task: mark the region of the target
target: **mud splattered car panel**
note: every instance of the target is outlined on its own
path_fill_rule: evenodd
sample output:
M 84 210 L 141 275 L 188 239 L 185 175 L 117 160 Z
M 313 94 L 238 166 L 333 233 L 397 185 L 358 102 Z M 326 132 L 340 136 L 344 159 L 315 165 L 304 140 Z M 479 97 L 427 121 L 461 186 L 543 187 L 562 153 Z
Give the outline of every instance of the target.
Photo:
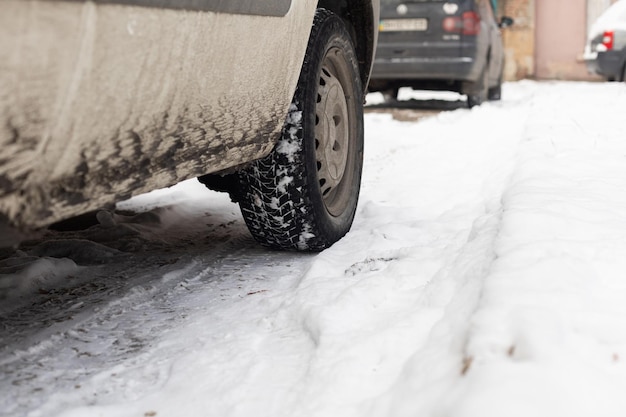
M 231 14 L 118 4 L 111 2 L 6 1 L 1 6 L 0 25 L 0 213 L 18 228 L 40 227 L 56 220 L 138 193 L 173 184 L 183 179 L 235 166 L 259 157 L 268 152 L 281 126 L 297 80 L 315 7 L 310 1 L 294 2 L 285 17 L 271 17 L 247 14 Z

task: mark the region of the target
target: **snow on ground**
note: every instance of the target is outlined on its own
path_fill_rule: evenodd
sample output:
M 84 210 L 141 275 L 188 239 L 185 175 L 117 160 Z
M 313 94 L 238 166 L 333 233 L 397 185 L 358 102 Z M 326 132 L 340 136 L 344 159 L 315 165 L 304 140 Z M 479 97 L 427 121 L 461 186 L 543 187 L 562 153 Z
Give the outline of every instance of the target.
M 331 417 L 442 416 L 622 416 L 626 411 L 626 198 L 626 143 L 622 129 L 626 92 L 623 83 L 539 83 L 526 81 L 504 85 L 504 100 L 468 110 L 462 107 L 411 123 L 394 120 L 390 113 L 366 113 L 366 160 L 360 204 L 353 229 L 343 240 L 320 254 L 278 253 L 259 248 L 250 238 L 236 208 L 226 196 L 208 192 L 193 180 L 119 204 L 124 213 L 99 212 L 96 225 L 85 231 L 56 233 L 44 242 L 33 242 L 0 262 L 0 416 L 125 416 L 327 416 Z M 403 89 L 404 109 L 416 99 L 434 100 L 431 96 Z M 458 97 L 440 96 L 455 103 Z

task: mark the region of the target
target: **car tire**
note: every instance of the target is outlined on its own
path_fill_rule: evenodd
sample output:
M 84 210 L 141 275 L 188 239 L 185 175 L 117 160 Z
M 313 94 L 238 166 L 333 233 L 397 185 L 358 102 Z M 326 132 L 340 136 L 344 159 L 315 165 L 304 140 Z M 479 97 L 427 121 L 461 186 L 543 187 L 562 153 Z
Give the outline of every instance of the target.
M 501 100 L 502 96 L 502 86 L 503 74 L 501 71 L 497 84 L 493 87 L 489 87 L 487 95 L 487 99 L 491 101 L 496 101 Z
M 487 100 L 488 96 L 488 70 L 489 62 L 486 60 L 485 65 L 476 81 L 470 85 L 469 92 L 467 95 L 467 102 L 469 108 L 480 105 Z
M 385 102 L 390 103 L 396 102 L 398 97 L 399 90 L 400 89 L 396 87 L 384 91 L 382 92 L 383 96 Z
M 498 85 L 489 89 L 488 94 L 488 100 L 491 101 L 497 101 L 501 100 L 501 84 L 498 84 Z
M 259 243 L 272 248 L 308 251 L 320 251 L 330 246 L 346 234 L 351 227 L 356 210 L 360 186 L 363 161 L 363 93 L 355 49 L 345 25 L 339 17 L 326 9 L 317 9 L 299 80 L 280 139 L 270 154 L 239 173 L 240 183 L 240 209 L 250 232 Z

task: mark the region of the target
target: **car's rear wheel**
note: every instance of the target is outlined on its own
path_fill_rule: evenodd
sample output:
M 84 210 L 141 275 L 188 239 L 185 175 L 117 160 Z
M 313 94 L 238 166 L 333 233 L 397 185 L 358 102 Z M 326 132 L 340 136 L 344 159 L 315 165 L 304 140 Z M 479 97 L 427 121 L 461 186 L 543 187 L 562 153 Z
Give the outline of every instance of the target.
M 487 96 L 488 100 L 493 101 L 501 100 L 502 94 L 502 86 L 503 74 L 503 70 L 501 70 L 498 80 L 496 85 L 488 89 L 488 94 Z
M 360 186 L 363 154 L 363 95 L 356 55 L 350 36 L 342 20 L 330 11 L 319 9 L 316 14 L 297 88 L 279 141 L 271 153 L 240 173 L 240 208 L 249 229 L 256 240 L 271 248 L 318 251 L 328 247 L 345 235 L 351 226 L 356 209 Z
M 488 96 L 488 68 L 489 64 L 486 60 L 485 65 L 476 81 L 470 84 L 469 92 L 467 94 L 467 102 L 469 108 L 480 105 L 487 100 Z
M 389 89 L 382 92 L 385 102 L 393 102 L 397 101 L 399 90 L 398 86 L 393 88 Z

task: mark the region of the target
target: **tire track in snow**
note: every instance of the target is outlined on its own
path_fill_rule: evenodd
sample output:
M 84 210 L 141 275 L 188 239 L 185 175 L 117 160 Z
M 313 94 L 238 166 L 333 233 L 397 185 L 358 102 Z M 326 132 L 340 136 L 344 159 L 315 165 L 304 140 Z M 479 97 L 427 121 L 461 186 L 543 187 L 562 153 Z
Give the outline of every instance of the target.
M 275 415 L 291 415 L 394 416 L 430 415 L 424 407 L 432 403 L 432 395 L 440 395 L 443 402 L 448 389 L 460 378 L 463 371 L 467 339 L 470 332 L 470 317 L 476 309 L 483 285 L 494 258 L 494 244 L 500 225 L 502 209 L 501 198 L 508 185 L 518 144 L 522 139 L 528 105 L 518 103 L 486 106 L 472 112 L 462 111 L 432 119 L 430 123 L 438 125 L 457 124 L 465 127 L 454 126 L 455 131 L 472 131 L 472 124 L 483 125 L 492 117 L 510 118 L 510 129 L 505 139 L 493 131 L 485 138 L 473 134 L 461 140 L 447 137 L 445 131 L 437 142 L 430 138 L 415 144 L 420 131 L 412 126 L 407 126 L 407 140 L 377 144 L 397 147 L 394 152 L 416 152 L 415 169 L 393 165 L 393 154 L 369 150 L 379 165 L 372 164 L 364 187 L 367 191 L 355 226 L 345 239 L 320 255 L 300 282 L 292 300 L 284 307 L 301 325 L 301 332 L 311 339 L 312 345 L 307 372 L 290 394 L 291 402 L 300 406 Z M 401 206 L 402 200 L 392 196 L 402 195 L 402 191 L 376 185 L 378 175 L 382 182 L 396 176 L 415 188 L 412 192 L 429 197 L 419 187 L 428 188 L 427 175 L 419 171 L 419 158 L 432 158 L 431 153 L 442 159 L 441 173 L 451 175 L 449 192 L 460 191 L 449 203 L 449 209 L 438 213 L 424 202 L 424 209 Z M 487 165 L 479 184 L 469 183 L 464 190 L 463 164 Z M 431 198 L 446 201 L 445 190 L 440 190 Z M 446 155 L 446 146 L 460 148 Z M 352 248 L 352 255 L 348 255 L 345 246 Z M 509 106 L 520 110 L 512 112 Z
M 37 410 L 53 416 L 61 404 L 89 406 L 82 415 L 108 412 L 114 415 L 141 415 L 166 386 L 173 397 L 171 407 L 176 407 L 176 400 L 212 397 L 202 409 L 207 415 L 234 416 L 258 415 L 261 411 L 273 417 L 301 415 L 379 416 L 434 415 L 426 407 L 435 395 L 444 403 L 451 388 L 462 377 L 467 339 L 471 331 L 471 318 L 493 259 L 494 240 L 500 225 L 502 191 L 507 188 L 509 162 L 497 158 L 514 158 L 527 110 L 518 102 L 454 112 L 406 127 L 406 138 L 373 142 L 387 137 L 369 137 L 368 151 L 375 159 L 368 166 L 362 204 L 353 230 L 338 244 L 319 255 L 275 254 L 253 247 L 251 241 L 228 240 L 206 258 L 188 248 L 176 248 L 180 263 L 144 270 L 125 295 L 106 298 L 106 307 L 88 318 L 87 336 L 77 324 L 65 333 L 74 338 L 64 351 L 74 356 L 64 363 L 84 365 L 86 372 L 59 369 L 46 355 L 31 351 L 29 359 L 42 365 L 54 394 L 33 391 L 40 386 L 24 380 L 23 391 L 0 385 L 0 392 L 15 393 L 33 408 L 33 397 L 49 397 L 49 404 Z M 84 348 L 97 330 L 102 330 L 102 352 L 76 359 L 70 347 Z M 411 167 L 394 165 L 394 152 L 375 150 L 387 146 L 393 141 L 395 152 L 413 152 L 417 163 Z M 510 118 L 510 131 L 479 134 L 494 116 Z M 417 207 L 407 207 L 401 196 L 409 191 L 424 197 Z M 438 158 L 442 161 L 434 173 L 421 170 L 420 161 Z M 429 189 L 428 178 L 447 175 L 444 190 Z M 441 133 L 437 138 L 420 136 L 420 126 L 434 127 Z M 484 175 L 474 184 L 464 170 Z M 117 362 L 113 367 L 96 361 L 108 356 Z M 189 375 L 210 375 L 203 381 L 187 381 Z M 108 336 L 111 332 L 123 341 L 117 347 Z M 168 415 L 162 400 L 158 415 Z M 152 316 L 153 322 L 145 322 L 144 314 Z M 459 129 L 468 134 L 459 138 Z M 116 402 L 107 408 L 108 399 Z
M 254 293 L 273 289 L 279 277 L 289 275 L 282 270 L 293 270 L 282 253 L 266 253 L 252 239 L 240 220 L 237 225 L 230 225 L 226 237 L 213 233 L 214 241 L 192 246 L 185 243 L 169 246 L 164 253 L 159 244 L 145 252 L 138 252 L 101 267 L 81 268 L 81 279 L 78 286 L 55 290 L 45 295 L 33 295 L 34 302 L 5 313 L 0 320 L 2 351 L 0 370 L 5 377 L 0 385 L 0 415 L 12 415 L 20 410 L 44 409 L 51 414 L 59 413 L 59 403 L 99 404 L 112 395 L 136 399 L 167 382 L 170 363 L 188 347 L 182 342 L 166 342 L 170 334 L 211 309 L 219 316 L 221 308 Z M 254 268 L 263 264 L 263 274 L 254 274 Z M 54 398 L 52 409 L 45 408 L 50 398 Z
M 474 360 L 464 379 L 460 380 L 451 392 L 445 414 L 458 416 L 479 415 L 489 417 L 509 414 L 543 416 L 621 416 L 626 405 L 623 395 L 626 380 L 622 358 L 626 354 L 624 262 L 626 247 L 626 217 L 624 213 L 626 181 L 624 158 L 626 151 L 622 126 L 626 96 L 622 85 L 610 83 L 558 83 L 545 86 L 535 98 L 512 181 L 504 198 L 502 229 L 497 244 L 498 258 L 485 282 L 484 290 L 477 311 L 471 319 L 471 332 L 466 351 Z
M 496 168 L 484 178 L 483 207 L 466 207 L 465 223 L 458 224 L 458 235 L 447 248 L 449 260 L 433 277 L 420 296 L 420 307 L 434 310 L 435 318 L 426 323 L 415 322 L 417 326 L 426 325 L 426 333 L 412 355 L 404 363 L 396 379 L 384 394 L 374 400 L 366 402 L 363 408 L 364 415 L 374 416 L 389 415 L 396 417 L 449 415 L 447 409 L 451 394 L 472 366 L 474 359 L 468 348 L 473 331 L 472 318 L 479 307 L 485 283 L 497 258 L 496 247 L 503 217 L 503 199 L 515 174 L 518 149 L 528 137 L 527 121 L 532 113 L 534 95 L 532 90 L 513 100 L 496 105 L 504 111 L 500 117 L 510 118 L 504 146 L 509 146 L 510 150 L 493 152 L 506 160 L 491 160 Z M 437 220 L 454 225 L 456 214 L 451 216 L 447 213 Z M 476 110 L 488 112 L 488 107 Z

